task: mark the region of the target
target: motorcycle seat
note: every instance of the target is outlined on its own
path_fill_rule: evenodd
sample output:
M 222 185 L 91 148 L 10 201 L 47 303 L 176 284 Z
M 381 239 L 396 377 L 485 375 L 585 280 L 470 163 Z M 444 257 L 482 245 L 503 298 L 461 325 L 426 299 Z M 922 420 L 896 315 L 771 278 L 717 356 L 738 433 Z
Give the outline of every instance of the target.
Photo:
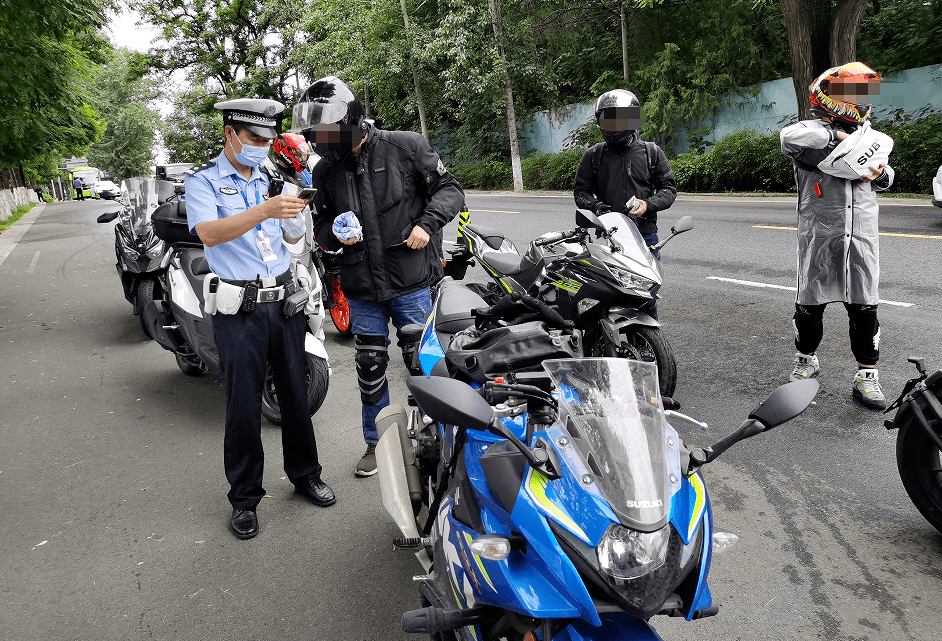
M 195 293 L 201 304 L 203 301 L 203 282 L 205 275 L 211 272 L 209 264 L 205 256 L 204 250 L 195 248 L 189 248 L 182 251 L 180 257 L 181 266 Z
M 436 313 L 435 328 L 439 333 L 453 334 L 474 325 L 474 317 L 472 311 L 477 308 L 489 306 L 485 300 L 469 288 L 459 283 L 452 281 L 446 283 L 440 294 L 436 304 Z M 446 341 L 442 346 L 448 346 Z
M 524 257 L 514 254 L 492 252 L 488 252 L 483 255 L 483 260 L 493 269 L 497 272 L 503 275 L 516 275 L 522 272 L 521 265 Z
M 469 224 L 464 227 L 466 229 L 482 238 L 490 247 L 496 250 L 499 249 L 505 238 L 504 233 L 495 229 L 481 225 Z

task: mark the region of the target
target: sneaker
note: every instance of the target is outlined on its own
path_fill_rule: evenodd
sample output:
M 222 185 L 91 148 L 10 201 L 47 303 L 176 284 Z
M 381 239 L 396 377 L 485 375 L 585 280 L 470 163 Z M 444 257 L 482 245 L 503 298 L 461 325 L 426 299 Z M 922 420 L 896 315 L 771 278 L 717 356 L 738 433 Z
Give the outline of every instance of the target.
M 886 408 L 886 400 L 880 384 L 877 369 L 860 369 L 856 374 L 853 389 L 853 399 L 867 408 L 881 410 Z
M 365 453 L 359 461 L 355 469 L 356 476 L 365 477 L 375 475 L 377 471 L 375 451 L 376 445 L 375 443 L 369 443 Z
M 789 378 L 790 381 L 798 381 L 816 377 L 820 370 L 818 358 L 815 354 L 809 355 L 800 353 L 796 353 L 794 363 L 794 368 Z

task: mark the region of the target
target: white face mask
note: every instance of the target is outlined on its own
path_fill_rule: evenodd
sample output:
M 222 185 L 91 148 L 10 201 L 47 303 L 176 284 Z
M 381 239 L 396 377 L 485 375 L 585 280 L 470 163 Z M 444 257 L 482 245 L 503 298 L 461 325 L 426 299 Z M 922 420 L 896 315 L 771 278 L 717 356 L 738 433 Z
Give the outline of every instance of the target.
M 238 139 L 242 148 L 240 153 L 236 153 L 233 146 L 230 144 L 232 150 L 236 160 L 241 164 L 245 166 L 254 168 L 260 164 L 267 158 L 270 146 L 270 144 L 263 147 L 249 145 Z

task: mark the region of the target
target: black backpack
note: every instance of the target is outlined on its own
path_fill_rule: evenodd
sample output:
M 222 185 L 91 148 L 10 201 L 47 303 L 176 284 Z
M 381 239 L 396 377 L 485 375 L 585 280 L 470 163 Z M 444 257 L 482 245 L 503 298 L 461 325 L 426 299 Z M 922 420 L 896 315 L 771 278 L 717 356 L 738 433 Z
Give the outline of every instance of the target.
M 639 137 L 639 141 L 643 144 L 647 164 L 649 171 L 649 175 L 653 184 L 655 172 L 657 153 L 653 148 L 656 148 L 655 143 L 642 140 Z M 604 143 L 591 148 L 591 155 L 592 173 L 593 179 L 597 175 L 600 163 L 601 156 L 605 148 Z

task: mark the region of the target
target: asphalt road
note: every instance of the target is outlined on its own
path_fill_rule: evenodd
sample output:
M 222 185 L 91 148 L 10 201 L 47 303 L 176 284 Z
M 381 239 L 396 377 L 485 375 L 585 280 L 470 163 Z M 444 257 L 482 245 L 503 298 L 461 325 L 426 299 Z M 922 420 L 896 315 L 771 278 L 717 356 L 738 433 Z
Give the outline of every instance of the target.
M 420 570 L 412 555 L 394 553 L 389 542 L 398 533 L 380 505 L 377 479 L 356 479 L 351 471 L 363 449 L 352 345 L 327 327 L 333 374 L 326 403 L 313 419 L 326 478 L 339 496 L 337 505 L 321 510 L 296 497 L 284 476 L 278 428 L 263 425 L 267 461 L 260 535 L 251 541 L 238 541 L 228 530 L 227 485 L 222 471 L 223 388 L 215 377 L 189 378 L 178 371 L 172 355 L 146 339 L 122 294 L 114 267 L 112 226 L 94 222 L 105 206 L 95 203 L 50 203 L 0 236 L 0 436 L 0 639 L 417 639 L 400 632 L 399 615 L 418 604 L 411 577 Z M 717 529 L 738 534 L 739 543 L 715 556 L 709 583 L 721 615 L 697 622 L 652 620 L 665 639 L 937 639 L 942 628 L 942 538 L 913 508 L 896 475 L 894 434 L 883 429 L 880 415 L 851 404 L 850 385 L 854 370 L 843 309 L 834 306 L 826 314 L 818 404 L 793 422 L 735 447 L 705 470 Z M 662 252 L 666 279 L 659 311 L 679 361 L 678 393 L 684 411 L 709 423 L 707 432 L 679 428 L 688 443 L 708 445 L 731 431 L 763 397 L 787 379 L 794 350 L 791 329 L 792 291 L 716 280 L 722 278 L 786 287 L 794 285 L 794 231 L 753 227 L 794 227 L 794 201 L 681 197 L 660 219 L 662 232 L 684 214 L 694 215 L 696 229 L 671 241 Z M 883 237 L 881 297 L 914 306 L 882 305 L 881 377 L 890 395 L 912 375 L 905 356 L 922 355 L 935 367 L 942 366 L 939 253 L 942 218 L 931 206 L 883 200 L 881 231 L 938 238 Z M 519 246 L 544 231 L 571 227 L 574 206 L 568 198 L 468 195 L 473 221 L 507 230 Z M 393 398 L 404 398 L 404 368 L 394 352 L 390 373 Z

